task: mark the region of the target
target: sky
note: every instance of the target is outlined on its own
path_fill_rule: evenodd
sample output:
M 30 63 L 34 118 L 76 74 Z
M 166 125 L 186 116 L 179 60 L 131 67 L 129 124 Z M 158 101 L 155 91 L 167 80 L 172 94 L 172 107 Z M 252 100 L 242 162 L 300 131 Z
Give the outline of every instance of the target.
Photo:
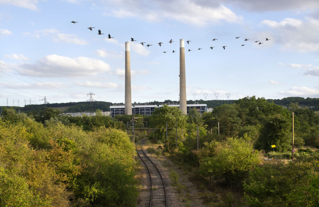
M 286 97 L 304 97 L 319 98 L 319 0 L 158 0 L 154 1 L 136 0 L 0 0 L 0 106 L 7 106 L 43 103 L 44 96 L 51 103 L 60 103 L 86 101 L 90 98 L 88 94 L 93 91 L 95 101 L 124 102 L 125 43 L 132 38 L 138 41 L 131 42 L 132 102 L 140 102 L 174 100 L 179 100 L 179 39 L 190 40 L 189 44 L 185 43 L 186 57 L 186 72 L 187 100 L 205 100 L 228 99 L 238 99 L 249 96 L 263 97 L 267 99 L 280 99 Z M 141 41 L 153 45 L 149 47 L 140 45 Z M 105 35 L 98 35 L 99 28 Z M 91 32 L 87 27 L 94 27 Z M 108 34 L 115 38 L 108 39 Z M 173 44 L 168 43 L 172 38 Z M 162 47 L 157 44 L 163 42 Z M 76 25 L 70 22 L 77 21 Z

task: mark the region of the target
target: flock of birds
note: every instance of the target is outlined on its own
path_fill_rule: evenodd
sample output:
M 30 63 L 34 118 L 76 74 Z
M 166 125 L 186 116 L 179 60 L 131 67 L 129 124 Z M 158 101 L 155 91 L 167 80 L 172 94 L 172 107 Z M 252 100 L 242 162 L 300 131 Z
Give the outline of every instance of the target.
M 151 44 L 147 44 L 144 42 L 139 43 L 143 46 L 145 46 L 144 45 L 148 47 L 152 46 Z M 264 43 L 259 40 L 254 41 L 256 44 L 261 45 Z M 104 35 L 100 29 L 98 31 L 98 35 Z M 96 27 L 88 27 L 88 28 L 91 32 Z M 110 39 L 115 38 L 111 36 L 111 34 L 108 34 L 108 39 Z M 133 42 L 137 41 L 136 39 L 132 38 L 131 37 L 131 42 Z M 162 42 L 160 42 L 158 43 L 160 47 L 165 43 Z M 79 23 L 76 21 L 72 21 L 70 22 L 74 24 Z M 190 44 L 191 41 L 190 40 L 186 40 L 187 44 Z M 244 41 L 248 42 L 250 39 L 245 38 Z M 174 41 L 172 39 L 169 42 L 171 45 Z M 213 41 L 217 41 L 218 39 L 215 38 L 211 40 Z M 269 38 L 265 38 L 265 41 L 269 41 L 270 40 Z M 210 49 L 212 50 L 216 47 L 211 46 Z M 226 49 L 226 47 L 228 46 L 222 46 L 225 51 Z M 237 36 L 236 39 L 240 39 L 240 36 Z M 193 50 L 189 49 L 188 48 L 188 52 L 190 52 Z M 198 50 L 202 50 L 202 48 L 198 48 Z M 175 50 L 173 50 L 172 53 L 175 53 Z M 243 46 L 245 46 L 245 44 L 240 45 Z M 165 50 L 163 53 L 167 53 Z

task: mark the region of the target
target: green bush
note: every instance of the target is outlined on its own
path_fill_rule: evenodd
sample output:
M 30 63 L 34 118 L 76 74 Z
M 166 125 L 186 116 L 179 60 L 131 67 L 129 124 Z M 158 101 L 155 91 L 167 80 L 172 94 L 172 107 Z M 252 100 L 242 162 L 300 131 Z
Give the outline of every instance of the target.
M 299 189 L 298 192 L 301 190 L 299 186 L 301 186 L 308 182 L 307 181 L 309 175 L 312 175 L 313 169 L 313 165 L 309 163 L 290 163 L 286 165 L 280 162 L 273 163 L 265 163 L 261 166 L 253 168 L 255 169 L 250 172 L 248 178 L 245 180 L 244 185 L 245 194 L 244 197 L 246 201 L 247 205 L 253 207 L 273 206 L 275 207 L 290 206 L 293 204 L 288 202 L 291 197 L 293 191 Z
M 5 120 L 0 119 L 0 206 L 115 206 L 136 206 L 137 191 L 135 177 L 135 169 L 136 163 L 134 159 L 135 149 L 126 133 L 120 130 L 102 127 L 96 128 L 89 132 L 82 131 L 81 127 L 65 125 L 55 118 L 45 121 L 45 125 L 29 118 L 19 119 L 11 118 L 17 117 L 14 111 L 10 114 L 10 119 Z
M 200 159 L 200 166 L 199 170 L 200 174 L 206 177 L 210 177 L 213 176 L 219 178 L 225 178 L 228 184 L 240 183 L 247 173 L 257 165 L 261 162 L 259 153 L 257 150 L 253 150 L 251 144 L 242 139 L 233 139 L 231 138 L 226 141 L 219 143 L 220 142 L 212 143 L 206 147 L 211 148 L 211 152 L 207 152 L 206 155 L 207 157 Z

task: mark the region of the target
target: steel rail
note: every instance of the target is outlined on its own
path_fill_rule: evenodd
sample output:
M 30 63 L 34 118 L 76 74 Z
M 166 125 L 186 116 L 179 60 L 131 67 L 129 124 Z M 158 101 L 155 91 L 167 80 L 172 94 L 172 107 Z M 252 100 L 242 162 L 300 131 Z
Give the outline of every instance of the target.
M 164 180 L 159 170 L 155 164 L 153 162 L 146 154 L 143 149 L 141 150 L 144 155 L 153 165 L 156 169 L 158 173 L 160 176 L 162 182 L 164 193 L 165 203 L 165 207 L 168 207 L 168 201 L 166 192 L 166 188 L 165 185 Z M 151 199 L 150 206 L 151 206 L 152 201 Z
M 152 183 L 152 178 L 150 172 L 150 171 L 144 160 L 143 160 L 138 152 L 137 148 L 136 150 L 138 155 L 140 159 L 141 159 L 145 166 L 148 172 L 150 180 L 150 202 L 149 206 L 152 207 L 153 194 Z M 143 151 L 142 152 L 145 154 Z

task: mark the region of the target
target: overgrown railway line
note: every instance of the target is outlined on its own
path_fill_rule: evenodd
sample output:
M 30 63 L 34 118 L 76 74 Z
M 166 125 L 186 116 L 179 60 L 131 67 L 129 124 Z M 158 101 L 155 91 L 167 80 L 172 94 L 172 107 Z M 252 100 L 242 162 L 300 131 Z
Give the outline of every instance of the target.
M 152 160 L 147 156 L 143 149 L 139 150 L 136 150 L 138 156 L 144 164 L 147 170 L 150 182 L 149 183 L 150 195 L 148 204 L 145 206 L 152 207 L 168 207 L 168 202 L 166 189 L 164 180 L 159 170 Z

